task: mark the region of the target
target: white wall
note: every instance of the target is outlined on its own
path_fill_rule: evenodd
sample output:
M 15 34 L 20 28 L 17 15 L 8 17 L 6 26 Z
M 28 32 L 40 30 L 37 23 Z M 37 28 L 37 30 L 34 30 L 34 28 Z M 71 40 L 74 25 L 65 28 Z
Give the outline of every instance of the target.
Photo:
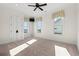
M 77 25 L 76 14 L 76 10 L 74 5 L 67 5 L 69 6 L 64 7 L 66 6 L 61 7 L 61 6 L 54 10 L 52 10 L 48 13 L 47 11 L 47 13 L 43 13 L 42 17 L 44 18 L 42 19 L 43 21 L 42 27 L 43 25 L 42 29 L 42 33 L 37 33 L 36 28 L 36 23 L 34 23 L 35 27 L 33 28 L 35 29 L 34 32 L 35 30 L 34 34 L 37 38 L 38 37 L 54 40 L 68 43 L 75 44 L 77 43 Z M 23 30 L 24 30 L 22 26 L 23 26 L 23 23 L 24 19 L 23 18 L 24 16 L 25 15 L 20 12 L 16 10 L 14 10 L 10 8 L 5 7 L 5 8 L 0 6 L 0 44 L 1 44 L 13 41 L 18 40 L 16 39 L 10 39 L 10 28 L 9 30 L 10 26 L 10 23 L 9 16 L 17 16 L 20 21 L 19 22 L 18 20 L 19 24 L 18 28 L 20 32 L 19 31 L 18 38 L 22 38 L 20 37 L 24 38 L 24 34 Z M 53 23 L 54 25 L 52 17 L 53 12 L 58 11 L 56 10 L 63 9 L 64 9 L 65 13 L 65 19 L 63 21 L 63 34 L 62 35 L 52 34 L 54 33 L 53 30 Z M 25 37 L 26 37 L 30 36 L 30 32 L 26 34 L 25 33 Z M 18 34 L 14 34 L 15 36 Z M 15 27 L 16 29 L 16 24 Z M 14 31 L 15 33 L 15 28 Z M 16 20 L 15 21 L 16 23 Z
M 30 24 L 29 31 L 31 36 L 34 36 L 34 22 L 30 22 L 29 26 Z
M 78 3 L 77 10 L 77 45 L 79 51 L 79 5 Z
M 12 42 L 17 40 L 21 40 L 27 37 L 28 37 L 32 36 L 30 35 L 33 34 L 34 30 L 34 26 L 33 28 L 34 24 L 30 22 L 29 23 L 29 32 L 28 33 L 24 33 L 24 17 L 28 17 L 28 18 L 30 17 L 21 12 L 15 9 L 10 8 L 5 6 L 0 5 L 0 44 L 2 44 Z M 17 30 L 20 32 L 16 33 L 16 31 Z
M 36 28 L 35 26 L 35 36 L 38 37 L 49 39 L 59 41 L 68 43 L 75 44 L 77 43 L 77 25 L 76 12 L 75 5 L 70 5 L 68 6 L 64 7 L 66 6 L 62 7 L 60 7 L 54 10 L 52 10 L 52 12 L 48 14 L 47 13 L 42 16 L 43 17 L 42 21 L 43 19 L 42 33 L 37 33 Z M 59 9 L 64 9 L 65 15 L 65 19 L 63 21 L 63 34 L 62 35 L 54 34 L 53 29 L 53 23 L 54 25 L 52 17 L 53 12 L 58 10 Z
M 0 44 L 8 43 L 8 42 L 11 42 L 16 40 L 19 40 L 24 38 L 24 29 L 23 28 L 24 15 L 21 13 L 15 10 L 6 7 L 2 7 L 0 6 Z M 19 33 L 16 34 L 16 30 L 18 29 Z M 13 20 L 10 17 L 13 16 L 14 18 Z M 10 36 L 13 35 L 13 37 Z M 12 23 L 10 21 L 12 21 Z M 11 33 L 12 30 L 12 33 Z M 16 18 L 16 17 L 18 17 Z M 11 25 L 11 24 L 13 24 Z M 12 26 L 13 26 L 13 27 Z M 13 34 L 12 33 L 13 33 Z

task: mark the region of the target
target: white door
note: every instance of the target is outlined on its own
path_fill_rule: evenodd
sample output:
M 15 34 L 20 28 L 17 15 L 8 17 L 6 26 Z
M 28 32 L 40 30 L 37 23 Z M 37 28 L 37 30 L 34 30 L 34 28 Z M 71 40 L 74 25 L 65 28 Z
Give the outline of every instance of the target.
M 16 25 L 15 18 L 14 16 L 10 16 L 10 38 L 11 40 L 15 40 L 16 39 L 16 35 L 14 34 L 16 34 L 15 25 Z
M 30 22 L 29 26 L 30 24 L 29 29 L 30 34 L 33 38 L 34 34 L 34 22 Z

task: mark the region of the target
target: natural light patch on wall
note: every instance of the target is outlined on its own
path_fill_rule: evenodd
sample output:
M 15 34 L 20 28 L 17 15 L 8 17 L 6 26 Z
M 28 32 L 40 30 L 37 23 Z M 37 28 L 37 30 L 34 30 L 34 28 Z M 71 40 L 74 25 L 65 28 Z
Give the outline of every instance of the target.
M 70 55 L 66 48 L 55 45 L 55 55 L 58 56 L 70 56 Z
M 27 42 L 26 43 L 30 45 L 31 44 L 32 44 L 38 40 L 35 39 L 33 39 Z
M 10 50 L 10 55 L 13 56 L 17 54 L 29 46 L 30 45 L 28 45 L 25 43 L 17 47 Z

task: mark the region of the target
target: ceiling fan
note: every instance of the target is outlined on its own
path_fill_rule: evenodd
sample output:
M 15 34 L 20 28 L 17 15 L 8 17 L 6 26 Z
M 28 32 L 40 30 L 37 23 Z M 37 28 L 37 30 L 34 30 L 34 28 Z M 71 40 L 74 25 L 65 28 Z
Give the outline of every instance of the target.
M 42 11 L 44 10 L 40 7 L 45 6 L 48 4 L 46 3 L 43 4 L 35 3 L 35 5 L 29 5 L 27 6 L 34 7 L 35 7 L 34 11 L 38 8 Z

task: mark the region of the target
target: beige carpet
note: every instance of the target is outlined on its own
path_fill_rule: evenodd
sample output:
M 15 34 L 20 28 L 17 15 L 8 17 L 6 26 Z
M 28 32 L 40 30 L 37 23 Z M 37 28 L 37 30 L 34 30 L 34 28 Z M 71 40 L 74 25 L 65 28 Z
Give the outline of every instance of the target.
M 17 54 L 15 55 L 18 56 L 56 56 L 55 48 L 55 44 L 56 45 L 60 47 L 66 48 L 68 52 L 71 56 L 78 56 L 79 55 L 77 49 L 77 47 L 75 45 L 63 43 L 51 40 L 38 38 L 26 38 L 23 40 L 18 41 L 10 43 L 9 43 L 5 45 L 1 45 L 0 48 L 0 55 L 10 55 L 10 50 L 19 46 L 33 39 L 37 40 L 37 41 L 29 45 L 28 43 L 29 46 L 21 51 Z M 2 50 L 4 51 L 1 51 Z

